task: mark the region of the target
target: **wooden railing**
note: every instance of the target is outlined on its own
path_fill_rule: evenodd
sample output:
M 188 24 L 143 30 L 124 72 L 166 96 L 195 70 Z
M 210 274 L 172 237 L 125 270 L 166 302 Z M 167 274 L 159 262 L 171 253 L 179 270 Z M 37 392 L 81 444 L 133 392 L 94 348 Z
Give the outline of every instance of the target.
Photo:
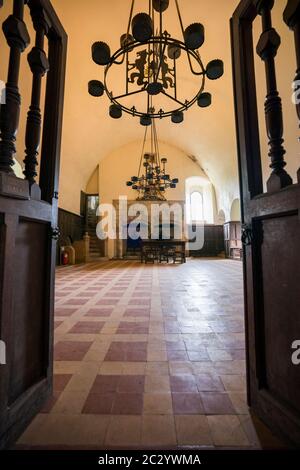
M 67 36 L 49 0 L 15 0 L 6 3 L 8 7 L 13 3 L 13 10 L 3 24 L 3 30 L 9 49 L 9 58 L 6 88 L 6 102 L 1 107 L 0 132 L 0 339 L 6 343 L 7 364 L 0 368 L 0 449 L 11 446 L 51 394 L 53 374 L 54 289 L 56 244 L 59 233 L 57 226 L 59 168 L 62 122 Z M 31 82 L 30 88 L 31 96 L 26 122 L 25 143 L 17 141 L 21 107 L 20 84 L 28 83 L 28 74 Z M 24 178 L 17 177 L 13 170 L 17 142 L 19 149 L 24 149 Z M 24 20 L 25 8 L 29 8 L 33 27 L 27 28 L 31 31 L 33 45 L 29 51 L 30 38 Z M 22 55 L 28 49 L 29 68 L 25 77 L 20 74 Z M 41 102 L 42 80 L 45 80 L 45 103 Z M 38 172 L 38 160 L 41 165 Z M 0 12 L 3 17 L 4 8 Z M 48 48 L 48 58 L 45 52 Z
M 3 24 L 3 31 L 10 50 L 6 87 L 6 103 L 1 107 L 0 130 L 0 173 L 2 173 L 2 186 L 6 191 L 12 191 L 9 195 L 23 198 L 40 199 L 41 195 L 44 200 L 50 203 L 58 197 L 58 178 L 63 102 L 67 37 L 61 25 L 49 0 L 13 0 L 13 10 Z M 24 182 L 19 181 L 15 187 L 16 194 L 13 194 L 12 184 L 6 185 L 3 174 L 14 176 L 13 167 L 14 163 L 13 158 L 16 152 L 16 142 L 20 116 L 21 98 L 19 90 L 20 74 L 20 64 L 22 53 L 29 47 L 30 39 L 24 19 L 24 9 L 29 7 L 35 35 L 34 43 L 27 57 L 32 76 L 31 101 L 27 116 L 24 163 Z M 42 81 L 47 74 L 47 79 L 44 112 L 44 117 L 41 113 L 41 95 Z M 37 174 L 38 156 L 42 133 L 43 143 L 41 154 L 40 178 L 37 182 Z M 44 50 L 45 40 L 48 40 L 48 58 Z
M 299 96 L 300 82 L 300 0 L 288 0 L 287 6 L 284 12 L 283 18 L 288 27 L 294 32 L 295 45 L 296 61 L 296 65 L 297 69 L 294 83 L 296 84 L 295 92 L 298 91 Z M 296 104 L 296 110 L 300 129 L 300 99 Z M 297 174 L 298 183 L 300 183 L 300 167 Z
M 254 46 L 256 47 L 256 52 L 265 64 L 265 76 L 267 92 L 265 102 L 265 110 L 266 132 L 268 140 L 271 173 L 267 181 L 267 193 L 273 193 L 293 184 L 293 180 L 286 170 L 286 163 L 284 141 L 284 133 L 282 103 L 277 84 L 277 77 L 278 67 L 276 63 L 276 57 L 281 45 L 281 39 L 272 22 L 274 0 L 246 0 L 240 2 L 232 21 L 232 40 L 235 63 L 235 77 L 237 93 L 236 100 L 237 129 L 240 136 L 244 135 L 240 140 L 242 146 L 240 150 L 241 155 L 251 154 L 251 159 L 247 159 L 248 173 L 244 186 L 248 187 L 251 197 L 264 193 L 261 164 L 260 145 L 260 137 L 264 139 L 263 133 L 259 136 L 256 85 L 256 78 L 254 62 Z M 287 0 L 286 7 L 283 14 L 283 19 L 289 28 L 294 32 L 296 56 L 295 62 L 296 68 L 295 86 L 299 98 L 300 81 L 300 0 Z M 252 27 L 257 16 L 261 16 L 261 33 L 258 43 L 254 45 Z M 300 123 L 300 104 L 298 99 L 296 106 L 297 115 Z M 298 171 L 298 182 L 300 182 L 300 171 Z M 247 144 L 245 149 L 242 142 Z M 234 17 L 241 19 L 235 21 Z M 291 76 L 291 82 L 295 78 Z

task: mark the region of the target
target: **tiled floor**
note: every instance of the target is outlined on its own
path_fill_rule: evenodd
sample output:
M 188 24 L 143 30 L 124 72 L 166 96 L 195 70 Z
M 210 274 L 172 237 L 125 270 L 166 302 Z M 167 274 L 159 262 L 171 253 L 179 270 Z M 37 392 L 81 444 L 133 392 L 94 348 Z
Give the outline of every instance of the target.
M 19 440 L 19 445 L 46 448 L 175 448 L 189 446 L 205 448 L 248 448 L 275 447 L 281 445 L 259 421 L 250 417 L 246 403 L 242 276 L 242 263 L 224 260 L 188 260 L 186 265 L 172 265 L 146 266 L 132 261 L 95 263 L 84 266 L 58 269 L 57 276 L 55 331 L 54 396 Z

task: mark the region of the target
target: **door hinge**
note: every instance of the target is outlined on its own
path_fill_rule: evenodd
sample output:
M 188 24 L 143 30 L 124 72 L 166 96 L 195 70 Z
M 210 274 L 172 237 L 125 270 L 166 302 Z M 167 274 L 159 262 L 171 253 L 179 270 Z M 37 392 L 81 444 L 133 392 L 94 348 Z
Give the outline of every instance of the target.
M 50 230 L 51 238 L 56 241 L 59 239 L 60 235 L 60 231 L 59 227 L 51 227 L 51 232 Z
M 253 239 L 253 234 L 252 225 L 250 224 L 244 224 L 242 227 L 242 235 L 241 239 L 242 243 L 244 246 L 248 246 L 252 245 Z

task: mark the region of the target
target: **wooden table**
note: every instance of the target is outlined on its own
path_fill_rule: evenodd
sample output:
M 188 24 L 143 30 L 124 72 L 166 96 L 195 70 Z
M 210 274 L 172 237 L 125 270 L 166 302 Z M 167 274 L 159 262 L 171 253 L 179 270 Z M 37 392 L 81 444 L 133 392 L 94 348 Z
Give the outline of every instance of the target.
M 146 263 L 149 261 L 155 262 L 156 261 L 162 262 L 162 260 L 169 262 L 169 258 L 173 259 L 174 264 L 178 259 L 182 263 L 186 263 L 186 241 L 182 240 L 141 240 L 141 261 Z

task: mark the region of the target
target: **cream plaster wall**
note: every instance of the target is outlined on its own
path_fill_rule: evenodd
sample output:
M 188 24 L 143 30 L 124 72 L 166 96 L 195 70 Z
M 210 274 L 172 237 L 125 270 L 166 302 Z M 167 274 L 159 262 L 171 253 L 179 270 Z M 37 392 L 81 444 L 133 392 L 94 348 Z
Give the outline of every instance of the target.
M 130 180 L 131 176 L 137 175 L 139 162 L 141 155 L 142 145 L 140 139 L 118 148 L 107 155 L 99 164 L 99 194 L 102 203 L 109 203 L 121 196 L 127 196 L 129 200 L 136 199 L 137 192 L 126 186 L 126 181 Z M 198 164 L 191 161 L 183 151 L 167 143 L 160 143 L 160 154 L 168 159 L 167 169 L 172 178 L 178 177 L 180 181 L 176 189 L 169 189 L 166 194 L 167 199 L 172 200 L 185 201 L 185 180 L 192 176 L 199 176 L 209 182 L 208 178 Z M 150 151 L 150 143 L 146 142 L 145 152 Z
M 241 219 L 241 208 L 240 201 L 239 199 L 235 199 L 232 204 L 231 208 L 230 217 L 231 218 L 227 220 L 236 221 L 240 221 Z
M 86 193 L 89 194 L 98 194 L 99 190 L 99 166 L 97 166 L 93 173 L 88 181 L 86 188 Z

